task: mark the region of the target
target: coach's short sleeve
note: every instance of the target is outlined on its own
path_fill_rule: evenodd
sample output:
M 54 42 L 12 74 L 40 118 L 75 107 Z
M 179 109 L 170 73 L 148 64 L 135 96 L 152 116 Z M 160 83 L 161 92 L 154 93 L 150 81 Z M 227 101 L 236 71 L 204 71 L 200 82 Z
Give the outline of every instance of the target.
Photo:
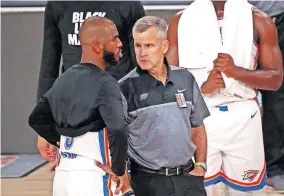
M 190 119 L 191 125 L 193 127 L 198 127 L 203 124 L 203 120 L 210 115 L 209 111 L 201 93 L 196 81 L 192 75 L 191 74 L 192 78 L 191 82 L 192 84 L 193 100 L 192 105 L 193 103 L 193 107 Z

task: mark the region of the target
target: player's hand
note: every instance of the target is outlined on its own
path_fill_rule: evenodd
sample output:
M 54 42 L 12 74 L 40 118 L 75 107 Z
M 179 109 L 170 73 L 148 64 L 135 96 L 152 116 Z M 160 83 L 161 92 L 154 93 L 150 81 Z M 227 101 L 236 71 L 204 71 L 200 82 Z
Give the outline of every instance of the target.
M 190 175 L 197 176 L 205 176 L 206 171 L 200 166 L 196 166 L 193 170 L 189 172 Z
M 54 172 L 57 166 L 58 166 L 60 162 L 61 156 L 59 152 L 59 151 L 58 149 L 57 154 L 58 158 L 56 159 L 54 163 L 51 167 L 50 170 L 50 172 Z
M 225 88 L 225 84 L 222 76 L 220 72 L 213 70 L 212 70 L 207 79 L 207 81 L 206 81 L 202 84 L 201 89 L 202 94 L 208 94 L 212 93 L 216 90 L 218 89 Z
M 219 53 L 218 56 L 218 58 L 214 60 L 214 67 L 213 69 L 219 72 L 221 72 L 225 74 L 228 78 L 234 78 L 234 76 L 236 72 L 236 68 L 237 68 L 234 63 L 233 58 L 228 54 L 223 53 Z
M 117 177 L 116 176 L 110 167 L 103 164 L 98 161 L 94 161 L 96 166 L 103 170 L 106 174 L 107 173 L 112 176 L 115 181 Z
M 52 166 L 51 167 L 49 171 L 52 172 L 54 172 L 56 167 L 59 165 L 60 161 L 61 160 L 56 160 Z
M 54 161 L 56 157 L 56 153 L 54 151 L 54 146 L 50 144 L 43 138 L 39 136 L 38 135 L 37 146 L 37 147 L 41 155 L 45 160 L 50 161 Z

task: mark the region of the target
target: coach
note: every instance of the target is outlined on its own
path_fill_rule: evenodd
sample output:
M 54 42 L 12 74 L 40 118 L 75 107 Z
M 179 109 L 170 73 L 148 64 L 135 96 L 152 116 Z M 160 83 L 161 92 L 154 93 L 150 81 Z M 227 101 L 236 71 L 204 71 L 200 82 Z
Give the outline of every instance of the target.
M 200 196 L 206 195 L 203 183 L 204 177 L 206 170 L 206 158 L 207 140 L 203 120 L 210 115 L 194 78 L 188 71 L 169 65 L 164 55 L 167 51 L 168 47 L 167 32 L 167 25 L 165 21 L 157 17 L 150 16 L 146 16 L 137 21 L 133 29 L 134 45 L 136 57 L 139 66 L 132 71 L 119 81 L 120 82 L 121 90 L 128 104 L 127 108 L 129 127 L 129 149 L 128 154 L 131 162 L 130 166 L 132 185 L 136 196 L 185 196 L 189 195 Z M 195 155 L 195 165 L 191 159 Z

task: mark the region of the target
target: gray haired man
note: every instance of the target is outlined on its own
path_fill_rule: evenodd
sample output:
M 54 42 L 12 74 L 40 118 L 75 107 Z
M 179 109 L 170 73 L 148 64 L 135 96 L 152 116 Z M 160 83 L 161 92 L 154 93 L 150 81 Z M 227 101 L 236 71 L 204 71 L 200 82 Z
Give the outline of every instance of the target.
M 132 71 L 119 81 L 121 89 L 128 106 L 127 110 L 129 127 L 129 146 L 128 155 L 130 159 L 130 166 L 132 186 L 136 196 L 187 196 L 189 195 L 200 196 L 206 195 L 203 183 L 206 167 L 207 142 L 205 129 L 203 125 L 203 120 L 209 116 L 209 112 L 193 76 L 186 70 L 168 64 L 165 55 L 168 49 L 169 43 L 167 39 L 167 25 L 165 21 L 157 17 L 150 16 L 146 16 L 137 21 L 133 28 L 134 45 L 136 57 L 139 66 Z M 192 160 L 193 156 L 195 156 L 195 165 Z

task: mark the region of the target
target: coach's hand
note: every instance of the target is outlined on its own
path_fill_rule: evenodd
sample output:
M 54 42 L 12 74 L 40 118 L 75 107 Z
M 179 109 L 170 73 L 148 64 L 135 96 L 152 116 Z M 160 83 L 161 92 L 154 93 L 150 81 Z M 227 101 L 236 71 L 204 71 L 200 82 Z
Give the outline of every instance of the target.
M 54 161 L 56 157 L 56 152 L 54 152 L 54 146 L 50 144 L 43 138 L 39 136 L 38 135 L 37 146 L 37 147 L 41 155 L 45 160 L 50 161 Z
M 212 70 L 207 79 L 207 81 L 206 81 L 202 84 L 201 89 L 202 94 L 208 94 L 212 93 L 216 90 L 221 88 L 225 88 L 225 84 L 222 76 L 220 72 L 213 70 Z
M 127 190 L 131 189 L 130 180 L 127 170 L 126 170 L 124 175 L 122 176 L 118 176 L 119 181 L 118 182 L 118 187 L 116 189 L 115 194 L 118 194 L 119 192 L 120 191 L 125 192 Z
M 214 67 L 213 69 L 219 72 L 221 72 L 225 74 L 228 78 L 234 78 L 234 76 L 236 72 L 237 66 L 235 66 L 233 59 L 229 54 L 221 53 L 220 54 L 219 52 L 218 57 L 213 63 L 214 63 Z
M 206 171 L 200 166 L 196 166 L 189 174 L 195 176 L 205 176 Z

